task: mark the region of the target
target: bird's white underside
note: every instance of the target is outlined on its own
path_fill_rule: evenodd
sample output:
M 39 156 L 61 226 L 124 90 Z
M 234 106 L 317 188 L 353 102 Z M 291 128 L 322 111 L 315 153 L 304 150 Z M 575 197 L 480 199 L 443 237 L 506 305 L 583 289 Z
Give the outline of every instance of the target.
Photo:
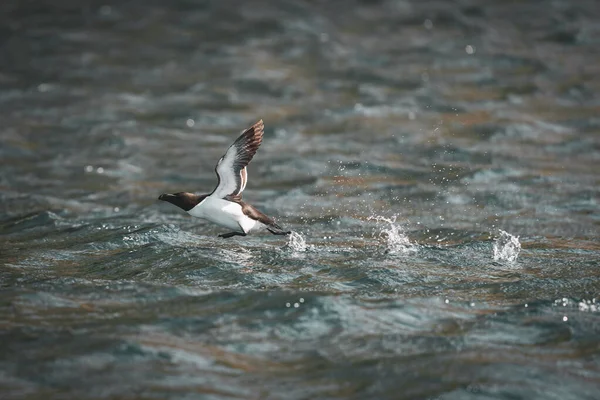
M 250 218 L 243 213 L 242 208 L 238 203 L 233 202 L 217 197 L 213 194 L 206 198 L 192 209 L 188 211 L 189 215 L 207 220 L 221 226 L 231 229 L 231 230 L 245 233 L 265 227 L 265 225 L 260 222 Z

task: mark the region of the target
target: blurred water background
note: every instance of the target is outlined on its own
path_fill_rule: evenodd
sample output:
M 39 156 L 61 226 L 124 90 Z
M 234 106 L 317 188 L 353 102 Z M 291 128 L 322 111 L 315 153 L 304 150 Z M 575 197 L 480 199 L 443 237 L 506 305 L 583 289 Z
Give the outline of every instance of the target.
M 596 0 L 521 1 L 199 1 L 25 1 L 7 0 L 0 4 L 0 396 L 5 399 L 600 399 L 600 189 L 600 9 Z M 160 193 L 185 190 L 209 193 L 215 184 L 214 164 L 241 130 L 261 118 L 266 122 L 265 140 L 250 167 L 245 199 L 295 232 L 289 239 L 267 234 L 220 240 L 223 229 L 189 216 L 157 198 Z

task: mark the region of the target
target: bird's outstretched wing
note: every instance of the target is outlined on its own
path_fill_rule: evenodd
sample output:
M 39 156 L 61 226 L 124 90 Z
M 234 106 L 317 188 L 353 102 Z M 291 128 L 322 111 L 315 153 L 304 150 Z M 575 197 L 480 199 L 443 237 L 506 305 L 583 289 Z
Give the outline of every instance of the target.
M 250 128 L 246 129 L 228 149 L 225 154 L 218 162 L 215 169 L 219 182 L 212 194 L 222 198 L 229 196 L 237 196 L 241 199 L 241 194 L 245 187 L 248 179 L 247 166 L 252 159 L 262 141 L 264 127 L 262 119 Z

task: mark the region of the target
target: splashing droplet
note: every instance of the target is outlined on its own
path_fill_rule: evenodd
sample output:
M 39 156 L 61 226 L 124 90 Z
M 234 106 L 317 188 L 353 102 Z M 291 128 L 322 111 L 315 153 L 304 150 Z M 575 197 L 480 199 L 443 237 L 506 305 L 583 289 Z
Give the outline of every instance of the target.
M 521 245 L 518 237 L 504 231 L 500 229 L 500 235 L 494 243 L 493 248 L 493 259 L 496 261 L 502 261 L 515 262 L 517 259 L 521 249 Z
M 392 254 L 399 253 L 417 252 L 417 247 L 415 244 L 411 243 L 403 228 L 396 224 L 396 216 L 389 218 L 378 216 L 370 216 L 367 220 L 373 220 L 386 225 L 380 231 L 378 235 L 381 238 L 385 239 L 387 252 Z
M 585 300 L 585 299 L 578 303 L 579 310 L 581 311 L 598 312 L 600 311 L 600 306 L 596 305 L 596 300 L 595 298 L 591 300 Z

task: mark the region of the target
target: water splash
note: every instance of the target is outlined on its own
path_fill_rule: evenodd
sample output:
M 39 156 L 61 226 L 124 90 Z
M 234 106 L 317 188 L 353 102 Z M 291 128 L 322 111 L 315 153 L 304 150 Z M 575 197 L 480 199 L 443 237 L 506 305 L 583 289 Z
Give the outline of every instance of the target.
M 495 241 L 493 247 L 493 259 L 496 261 L 502 261 L 515 262 L 517 259 L 521 249 L 521 245 L 518 236 L 512 235 L 506 231 L 500 230 L 500 235 Z
M 306 242 L 306 241 L 302 235 L 294 231 L 292 231 L 290 235 L 288 237 L 288 242 L 286 246 L 286 247 L 290 249 L 294 252 L 303 252 L 307 250 L 308 246 Z
M 372 216 L 368 217 L 368 220 L 372 220 L 380 224 L 384 225 L 376 236 L 385 239 L 386 244 L 386 251 L 391 254 L 416 252 L 419 247 L 415 244 L 411 243 L 408 237 L 401 226 L 396 224 L 396 214 L 390 218 L 388 218 L 381 216 Z

